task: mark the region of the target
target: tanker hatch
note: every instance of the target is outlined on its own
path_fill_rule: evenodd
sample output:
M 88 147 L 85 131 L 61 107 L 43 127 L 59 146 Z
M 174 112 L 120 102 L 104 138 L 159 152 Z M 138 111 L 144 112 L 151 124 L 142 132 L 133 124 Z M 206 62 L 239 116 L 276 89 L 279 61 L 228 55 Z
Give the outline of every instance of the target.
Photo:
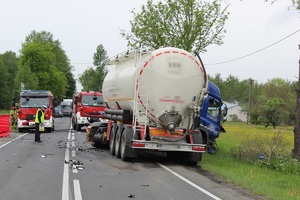
M 161 114 L 159 118 L 158 116 L 158 120 L 163 129 L 167 129 L 170 133 L 175 133 L 175 128 L 179 126 L 179 124 L 182 120 L 182 116 L 180 115 L 178 111 L 177 111 L 171 110 L 173 111 L 166 111 Z

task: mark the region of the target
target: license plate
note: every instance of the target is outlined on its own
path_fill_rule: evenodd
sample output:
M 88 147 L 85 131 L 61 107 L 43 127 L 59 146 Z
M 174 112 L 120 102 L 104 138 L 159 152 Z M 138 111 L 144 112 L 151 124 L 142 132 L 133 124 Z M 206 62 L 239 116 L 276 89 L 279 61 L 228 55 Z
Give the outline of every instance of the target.
M 29 126 L 35 126 L 35 122 L 29 122 Z

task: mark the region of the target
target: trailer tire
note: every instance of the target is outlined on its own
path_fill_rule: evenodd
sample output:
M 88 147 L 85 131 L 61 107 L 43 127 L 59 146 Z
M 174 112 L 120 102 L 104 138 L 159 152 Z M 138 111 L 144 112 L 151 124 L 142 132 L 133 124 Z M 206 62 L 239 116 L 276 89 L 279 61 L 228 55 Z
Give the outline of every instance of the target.
M 121 136 L 120 153 L 121 159 L 124 161 L 133 161 L 131 160 L 135 157 L 136 149 L 132 149 L 130 145 L 130 143 L 133 138 L 133 130 L 131 128 L 127 127 L 125 127 L 122 132 Z
M 193 153 L 188 153 L 187 158 L 187 164 L 191 166 L 197 166 L 198 162 L 202 160 L 202 153 L 198 153 L 192 152 Z M 192 137 L 194 144 L 202 144 L 203 142 L 203 140 L 201 132 L 197 133 L 194 132 L 192 135 Z
M 121 135 L 121 131 L 122 131 L 120 127 L 119 127 L 116 132 L 115 139 L 115 156 L 118 158 L 122 157 L 121 156 L 120 151 Z
M 111 155 L 115 155 L 115 135 L 114 126 L 116 125 L 112 125 L 111 127 L 110 138 L 109 144 L 110 152 Z

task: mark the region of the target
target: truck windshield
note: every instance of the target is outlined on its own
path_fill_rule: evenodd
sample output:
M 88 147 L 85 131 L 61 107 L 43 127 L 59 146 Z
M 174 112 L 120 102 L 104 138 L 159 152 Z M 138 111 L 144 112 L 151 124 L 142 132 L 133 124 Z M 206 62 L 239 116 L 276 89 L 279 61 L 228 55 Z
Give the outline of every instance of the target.
M 49 98 L 47 97 L 34 97 L 30 96 L 32 97 L 20 97 L 20 106 L 21 108 L 28 107 L 34 108 L 41 107 L 43 105 L 49 106 Z
M 62 102 L 61 104 L 61 108 L 64 109 L 72 108 L 72 103 L 70 102 Z
M 209 101 L 208 110 L 208 112 L 213 118 L 218 119 L 219 117 L 219 102 L 215 99 L 211 98 Z
M 82 105 L 87 106 L 105 106 L 103 99 L 103 97 L 101 96 L 83 96 L 82 99 Z

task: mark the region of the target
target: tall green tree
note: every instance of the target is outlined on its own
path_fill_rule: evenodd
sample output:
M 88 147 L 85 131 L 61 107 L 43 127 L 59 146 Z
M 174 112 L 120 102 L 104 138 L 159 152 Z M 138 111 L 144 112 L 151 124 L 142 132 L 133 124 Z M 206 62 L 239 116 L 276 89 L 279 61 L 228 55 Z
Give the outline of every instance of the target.
M 154 48 L 159 48 L 163 46 L 171 46 L 181 48 L 188 51 L 201 52 L 205 52 L 208 45 L 213 44 L 222 45 L 223 34 L 225 33 L 224 24 L 228 17 L 227 6 L 223 8 L 221 5 L 220 0 L 207 1 L 189 0 L 166 0 L 165 3 L 159 1 L 155 4 L 152 0 L 148 0 L 146 4 L 141 7 L 141 11 L 139 12 L 132 11 L 134 18 L 130 21 L 131 27 L 131 32 L 129 33 L 124 30 L 121 30 L 121 34 L 128 42 L 128 46 L 142 45 Z
M 98 91 L 99 89 L 99 83 L 97 81 L 96 74 L 96 70 L 93 68 L 92 67 L 88 67 L 83 73 L 84 74 L 81 74 L 79 78 L 79 82 L 80 82 L 83 88 L 81 89 L 84 91 L 88 90 L 93 91 Z
M 22 46 L 19 64 L 19 70 L 17 74 L 17 84 L 24 83 L 26 89 L 30 89 L 37 90 L 35 89 L 49 90 L 57 97 L 61 99 L 68 95 L 72 96 L 76 89 L 76 83 L 71 71 L 73 66 L 70 66 L 69 61 L 59 41 L 53 39 L 53 35 L 49 32 L 44 31 L 40 32 L 32 31 L 25 39 L 25 41 Z
M 260 114 L 263 118 L 262 121 L 268 124 L 272 124 L 274 128 L 281 123 L 286 123 L 290 118 L 290 114 L 295 112 L 295 100 L 293 92 L 291 90 L 291 83 L 281 78 L 273 78 L 266 83 L 262 89 L 262 93 L 260 97 L 260 107 L 259 105 Z
M 107 73 L 107 69 L 105 68 L 107 59 L 108 59 L 107 53 L 102 44 L 98 45 L 93 57 L 94 62 L 93 63 L 96 67 L 95 69 L 91 67 L 90 67 L 84 71 L 82 75 L 79 77 L 79 81 L 82 85 L 83 86 L 83 90 L 88 90 L 97 91 L 102 90 L 102 87 L 103 81 Z
M 13 97 L 16 96 L 15 83 L 16 74 L 18 70 L 18 59 L 17 54 L 11 51 L 8 51 L 3 54 L 2 55 L 3 62 L 6 67 L 8 71 L 9 76 L 8 77 L 8 84 L 9 98 L 10 100 L 8 101 L 12 102 Z
M 0 69 L 1 73 L 0 86 L 0 109 L 8 109 L 10 104 L 10 93 L 8 85 L 9 75 L 8 69 L 5 65 L 3 61 L 3 55 L 0 54 Z

